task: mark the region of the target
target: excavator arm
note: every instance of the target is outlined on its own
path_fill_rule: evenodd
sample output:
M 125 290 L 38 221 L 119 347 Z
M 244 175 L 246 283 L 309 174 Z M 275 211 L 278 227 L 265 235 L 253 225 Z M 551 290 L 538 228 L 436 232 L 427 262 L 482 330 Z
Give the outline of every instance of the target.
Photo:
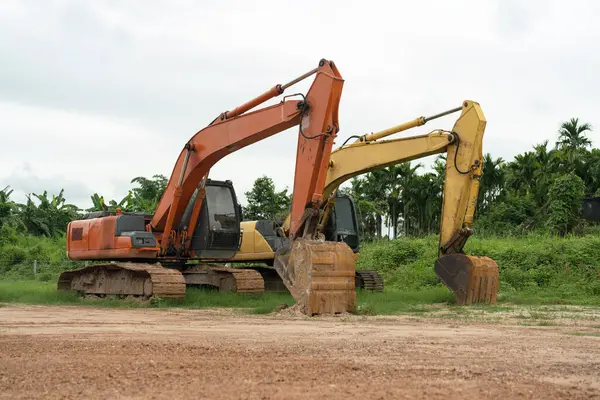
M 430 117 L 422 117 L 379 132 L 359 136 L 355 142 L 341 147 L 332 152 L 328 166 L 323 196 L 326 200 L 321 214 L 318 230 L 323 232 L 336 200 L 335 192 L 341 184 L 351 178 L 374 170 L 436 154 L 447 153 L 439 247 L 439 258 L 435 264 L 434 269 L 443 282 L 456 293 L 457 303 L 462 304 L 484 301 L 495 301 L 498 279 L 497 263 L 486 257 L 473 257 L 462 254 L 464 245 L 472 232 L 471 227 L 478 194 L 479 182 L 482 172 L 482 143 L 486 122 L 484 115 L 478 103 L 471 101 L 464 101 L 462 106 Z M 428 134 L 387 140 L 379 140 L 393 134 L 423 125 L 429 121 L 458 111 L 462 112 L 451 131 L 436 130 Z M 282 228 L 285 233 L 289 232 L 290 220 L 289 214 Z M 237 259 L 243 259 L 245 255 L 240 255 Z
M 260 96 L 231 111 L 223 113 L 208 126 L 197 133 L 186 143 L 174 166 L 169 182 L 150 223 L 150 229 L 154 232 L 163 232 L 159 240 L 162 254 L 166 254 L 171 247 L 179 247 L 180 243 L 189 244 L 187 231 L 175 231 L 194 192 L 206 177 L 211 167 L 226 155 L 299 124 L 299 131 L 294 188 L 294 201 L 292 205 L 292 231 L 297 231 L 304 220 L 305 209 L 318 209 L 321 205 L 322 192 L 333 141 L 339 128 L 338 110 L 343 84 L 343 80 L 333 61 L 321 60 L 318 68 L 284 85 L 277 85 Z M 276 105 L 245 114 L 250 109 L 282 93 L 286 88 L 313 74 L 317 75 L 304 100 L 285 100 Z M 202 195 L 195 198 L 194 211 L 201 207 Z M 193 217 L 189 227 L 196 226 Z
M 329 199 L 319 226 L 322 230 L 335 202 L 334 194 L 340 184 L 350 178 L 373 170 L 439 153 L 447 153 L 440 232 L 439 257 L 435 262 L 434 269 L 439 278 L 456 294 L 457 304 L 468 304 L 476 302 L 495 302 L 498 285 L 498 267 L 495 261 L 487 257 L 474 257 L 463 254 L 463 248 L 468 238 L 472 233 L 471 227 L 476 206 L 483 162 L 482 143 L 486 124 L 486 120 L 482 110 L 478 103 L 471 101 L 464 101 L 462 107 L 427 118 L 421 118 L 377 133 L 361 136 L 355 143 L 336 149 L 331 156 L 324 195 Z M 383 141 L 377 140 L 395 133 L 423 124 L 428 121 L 456 111 L 462 111 L 451 132 L 436 130 L 429 134 Z

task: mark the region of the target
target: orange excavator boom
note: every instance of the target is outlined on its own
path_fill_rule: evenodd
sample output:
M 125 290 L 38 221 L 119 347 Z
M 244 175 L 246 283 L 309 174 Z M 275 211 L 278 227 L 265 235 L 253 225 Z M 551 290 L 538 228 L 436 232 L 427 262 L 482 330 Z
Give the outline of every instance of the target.
M 173 230 L 180 222 L 185 209 L 198 185 L 216 162 L 231 153 L 296 125 L 300 125 L 298 142 L 294 188 L 294 201 L 292 207 L 292 231 L 297 230 L 307 207 L 320 207 L 329 157 L 336 134 L 339 129 L 338 108 L 344 81 L 332 61 L 320 60 L 319 67 L 285 85 L 277 85 L 263 94 L 231 111 L 222 113 L 213 123 L 195 134 L 188 142 L 180 154 L 174 167 L 166 189 L 153 216 L 150 227 L 153 232 L 161 232 L 160 245 L 163 255 L 171 245 L 179 246 L 181 234 Z M 285 100 L 278 104 L 249 113 L 245 112 L 278 95 L 283 93 L 286 88 L 316 73 L 314 82 L 303 100 Z M 196 201 L 201 202 L 203 197 L 199 196 Z M 190 221 L 190 226 L 195 226 L 194 221 Z

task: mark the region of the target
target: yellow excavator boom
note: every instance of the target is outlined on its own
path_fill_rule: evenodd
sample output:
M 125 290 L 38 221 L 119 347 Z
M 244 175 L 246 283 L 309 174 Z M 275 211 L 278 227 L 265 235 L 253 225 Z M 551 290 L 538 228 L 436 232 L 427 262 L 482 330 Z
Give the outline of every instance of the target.
M 473 233 L 471 229 L 483 164 L 482 144 L 486 120 L 480 105 L 473 101 L 464 101 L 462 106 L 427 118 L 421 117 L 382 131 L 359 136 L 355 142 L 336 149 L 331 154 L 323 197 L 327 200 L 319 225 L 321 232 L 335 204 L 335 192 L 344 181 L 370 171 L 440 153 L 447 153 L 441 222 L 440 227 L 439 256 L 434 265 L 435 272 L 445 285 L 455 292 L 457 304 L 469 304 L 477 302 L 495 302 L 498 286 L 498 267 L 495 261 L 487 257 L 466 256 L 462 251 L 468 237 Z M 387 140 L 380 139 L 411 128 L 423 125 L 428 121 L 459 111 L 461 112 L 451 131 L 435 130 L 428 134 Z M 252 238 L 244 236 L 238 259 L 251 260 L 265 259 L 268 252 L 255 251 L 260 248 L 269 249 L 268 245 L 258 244 L 265 239 L 251 228 L 252 222 L 245 222 L 248 233 L 254 232 Z M 289 215 L 282 227 L 284 234 L 288 232 Z

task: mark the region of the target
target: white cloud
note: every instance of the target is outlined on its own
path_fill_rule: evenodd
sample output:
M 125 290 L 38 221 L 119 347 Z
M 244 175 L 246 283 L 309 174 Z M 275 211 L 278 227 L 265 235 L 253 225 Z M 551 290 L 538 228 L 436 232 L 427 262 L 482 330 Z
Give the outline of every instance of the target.
M 0 185 L 9 184 L 23 193 L 39 183 L 38 191 L 65 186 L 67 199 L 87 207 L 87 190 L 118 198 L 126 193 L 131 177 L 161 173 L 168 176 L 184 142 L 221 112 L 233 108 L 278 83 L 285 82 L 314 67 L 322 56 L 334 60 L 346 80 L 340 109 L 341 127 L 338 144 L 351 135 L 382 129 L 417 116 L 431 114 L 459 105 L 464 98 L 480 101 L 488 121 L 483 151 L 508 159 L 548 138 L 552 143 L 560 121 L 576 116 L 597 126 L 600 57 L 600 29 L 595 22 L 600 15 L 600 3 L 593 1 L 493 1 L 361 2 L 281 1 L 149 2 L 43 0 L 33 1 L 3 0 L 0 9 Z M 264 174 L 274 177 L 277 187 L 292 187 L 296 129 L 261 142 L 228 156 L 212 169 L 212 178 L 233 180 L 240 198 L 251 186 L 254 179 Z M 435 128 L 450 128 L 454 117 L 446 117 L 413 133 L 423 133 Z M 309 82 L 289 92 L 307 89 Z

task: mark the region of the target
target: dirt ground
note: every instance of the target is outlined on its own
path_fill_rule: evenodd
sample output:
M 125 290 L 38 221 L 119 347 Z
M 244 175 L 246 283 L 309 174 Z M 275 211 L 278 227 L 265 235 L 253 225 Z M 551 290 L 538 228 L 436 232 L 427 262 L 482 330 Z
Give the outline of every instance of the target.
M 409 398 L 446 399 L 514 398 L 565 399 L 600 398 L 600 326 L 594 320 L 586 325 L 532 326 L 485 320 L 459 321 L 450 318 L 386 317 L 335 317 L 310 319 L 286 315 L 248 316 L 232 310 L 131 309 L 105 309 L 93 307 L 60 307 L 5 305 L 0 308 L 0 398 L 161 398 L 264 399 L 330 398 L 393 399 Z

